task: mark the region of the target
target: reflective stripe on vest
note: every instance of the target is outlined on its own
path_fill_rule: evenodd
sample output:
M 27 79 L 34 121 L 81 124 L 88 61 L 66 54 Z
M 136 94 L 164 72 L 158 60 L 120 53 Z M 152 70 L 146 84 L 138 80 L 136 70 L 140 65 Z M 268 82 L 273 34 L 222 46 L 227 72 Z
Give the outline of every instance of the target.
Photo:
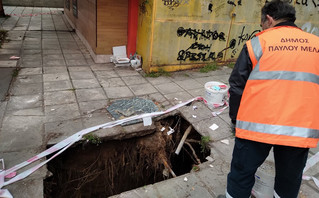
M 262 55 L 263 54 L 261 45 L 258 37 L 254 37 L 251 41 L 253 52 L 257 61 L 258 61 L 256 66 L 254 68 L 249 77 L 249 80 L 287 80 L 302 81 L 315 83 L 319 85 L 319 76 L 311 73 L 301 72 L 281 71 L 260 71 L 259 68 L 259 61 Z
M 263 54 L 262 49 L 259 38 L 257 37 L 255 37 L 251 39 L 251 43 L 254 54 L 257 61 L 259 62 L 260 59 L 262 55 Z
M 249 122 L 237 120 L 236 125 L 236 127 L 241 129 L 258 132 L 263 133 L 279 135 L 285 135 L 308 138 L 319 138 L 319 130 L 312 129 L 299 127 L 285 126 L 256 123 Z

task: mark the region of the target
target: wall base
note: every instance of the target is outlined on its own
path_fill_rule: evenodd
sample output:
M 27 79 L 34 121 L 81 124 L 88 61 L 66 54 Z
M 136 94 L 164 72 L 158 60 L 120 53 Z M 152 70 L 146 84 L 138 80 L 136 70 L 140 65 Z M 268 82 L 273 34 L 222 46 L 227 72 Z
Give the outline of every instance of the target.
M 96 54 L 88 42 L 82 34 L 81 32 L 76 29 L 76 27 L 65 13 L 64 16 L 73 29 L 75 29 L 76 34 L 77 34 L 83 43 L 87 48 L 91 56 L 95 63 L 107 63 L 111 62 L 111 59 L 110 59 L 112 55 L 106 55 Z

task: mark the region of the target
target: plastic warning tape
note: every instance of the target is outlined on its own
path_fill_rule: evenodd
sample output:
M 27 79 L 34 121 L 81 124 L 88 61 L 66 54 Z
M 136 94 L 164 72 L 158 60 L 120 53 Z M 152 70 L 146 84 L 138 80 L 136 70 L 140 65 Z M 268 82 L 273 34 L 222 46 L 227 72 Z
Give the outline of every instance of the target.
M 182 103 L 174 106 L 164 111 L 149 113 L 138 115 L 133 116 L 119 120 L 114 121 L 103 124 L 85 129 L 80 131 L 60 142 L 54 145 L 48 149 L 33 157 L 7 170 L 0 171 L 0 195 L 6 191 L 1 189 L 2 187 L 23 179 L 27 177 L 54 158 L 63 152 L 72 145 L 78 141 L 82 139 L 83 136 L 89 133 L 102 129 L 111 128 L 118 125 L 134 120 L 148 118 L 162 115 L 168 113 L 188 104 L 194 101 L 200 101 L 204 99 L 201 97 L 197 97 Z M 16 171 L 42 158 L 56 152 L 58 152 L 52 156 L 48 159 L 19 174 L 16 176 Z M 10 179 L 6 182 L 5 179 Z

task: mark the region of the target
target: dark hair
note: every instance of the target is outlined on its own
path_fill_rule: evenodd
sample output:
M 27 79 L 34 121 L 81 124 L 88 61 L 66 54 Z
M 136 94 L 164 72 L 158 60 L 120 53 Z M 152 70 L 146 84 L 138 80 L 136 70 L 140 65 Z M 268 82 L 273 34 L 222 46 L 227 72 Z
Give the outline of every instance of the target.
M 262 9 L 261 12 L 262 13 L 261 18 L 262 16 L 261 20 L 264 21 L 266 20 L 266 15 L 268 15 L 272 17 L 273 19 L 278 20 L 283 20 L 293 22 L 296 20 L 296 13 L 295 9 L 292 5 L 291 6 L 287 0 L 273 0 L 271 1 L 266 3 Z

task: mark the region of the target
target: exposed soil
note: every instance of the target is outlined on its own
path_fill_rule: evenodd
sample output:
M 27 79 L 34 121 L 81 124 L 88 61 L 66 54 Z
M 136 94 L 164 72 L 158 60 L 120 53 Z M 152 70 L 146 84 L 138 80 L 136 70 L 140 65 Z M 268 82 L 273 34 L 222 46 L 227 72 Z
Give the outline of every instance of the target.
M 188 140 L 179 155 L 175 155 L 175 151 L 186 129 L 190 125 L 186 121 L 179 116 L 176 116 L 167 118 L 156 123 L 157 129 L 153 134 L 141 137 L 118 141 L 107 141 L 97 146 L 89 143 L 83 143 L 67 150 L 57 158 L 53 160 L 48 164 L 48 168 L 54 175 L 44 180 L 44 193 L 46 198 L 67 197 L 105 197 L 117 194 L 146 185 L 151 184 L 167 179 L 172 178 L 172 171 L 178 176 L 190 172 L 193 166 L 198 164 L 198 159 L 203 162 L 210 151 L 201 152 L 201 148 L 200 143 L 201 137 L 193 128 L 189 135 Z M 166 135 L 170 127 L 176 129 L 172 135 Z M 193 154 L 191 147 L 196 151 L 196 155 Z M 165 127 L 165 131 L 160 130 Z

